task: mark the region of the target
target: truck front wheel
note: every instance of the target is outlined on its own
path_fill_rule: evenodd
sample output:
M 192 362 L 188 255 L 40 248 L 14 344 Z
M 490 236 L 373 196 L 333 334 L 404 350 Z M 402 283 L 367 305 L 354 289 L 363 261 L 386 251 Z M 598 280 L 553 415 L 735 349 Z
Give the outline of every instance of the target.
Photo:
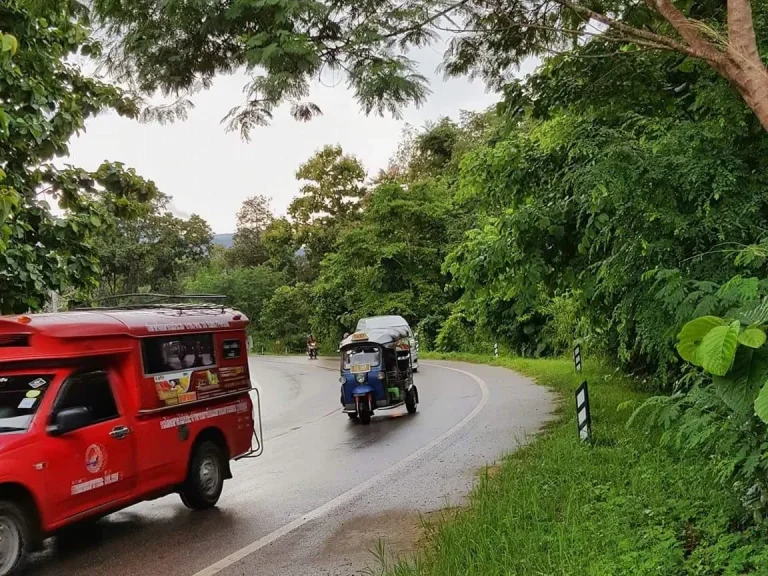
M 20 573 L 27 554 L 27 549 L 29 544 L 28 525 L 24 512 L 17 504 L 6 500 L 0 500 L 0 576 L 12 576 Z
M 224 476 L 226 465 L 222 451 L 217 444 L 211 441 L 204 441 L 196 447 L 190 462 L 187 478 L 180 492 L 183 503 L 189 508 L 195 510 L 207 509 L 215 506 L 219 499 L 223 488 Z

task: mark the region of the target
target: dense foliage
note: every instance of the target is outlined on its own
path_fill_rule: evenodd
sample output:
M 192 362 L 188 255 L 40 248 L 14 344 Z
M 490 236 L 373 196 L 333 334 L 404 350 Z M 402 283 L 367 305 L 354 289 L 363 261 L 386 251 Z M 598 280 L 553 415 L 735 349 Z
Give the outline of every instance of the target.
M 69 61 L 71 55 L 97 55 L 102 47 L 89 36 L 87 10 L 74 1 L 65 8 L 50 8 L 45 4 L 31 8 L 30 3 L 11 0 L 0 4 L 0 254 L 0 312 L 8 313 L 40 308 L 48 298 L 49 291 L 94 290 L 100 276 L 98 256 L 92 241 L 118 218 L 135 217 L 140 206 L 157 195 L 156 187 L 118 163 L 105 163 L 93 174 L 75 167 L 58 168 L 53 163 L 54 156 L 66 154 L 68 139 L 84 127 L 85 119 L 109 109 L 128 116 L 137 114 L 137 107 L 121 90 L 86 76 Z M 58 202 L 61 214 L 54 215 L 48 201 Z

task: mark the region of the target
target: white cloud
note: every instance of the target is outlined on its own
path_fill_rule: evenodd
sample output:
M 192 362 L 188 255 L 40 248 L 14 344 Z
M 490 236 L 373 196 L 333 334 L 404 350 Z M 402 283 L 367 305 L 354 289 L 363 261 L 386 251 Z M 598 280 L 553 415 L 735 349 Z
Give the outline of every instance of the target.
M 191 111 L 187 121 L 169 125 L 141 124 L 109 114 L 90 120 L 86 132 L 70 142 L 70 158 L 62 160 L 93 170 L 104 160 L 122 161 L 143 176 L 154 180 L 162 191 L 173 196 L 173 211 L 180 215 L 195 213 L 205 218 L 217 233 L 232 232 L 235 226 L 235 215 L 242 201 L 252 194 L 263 194 L 272 197 L 275 211 L 283 214 L 299 187 L 294 175 L 298 166 L 323 145 L 339 143 L 347 153 L 352 153 L 362 160 L 371 175 L 385 166 L 396 148 L 405 123 L 420 126 L 441 116 L 457 116 L 460 110 L 482 110 L 498 100 L 497 95 L 487 93 L 483 85 L 462 79 L 443 80 L 435 71 L 441 60 L 441 53 L 436 48 L 427 48 L 410 55 L 419 62 L 423 73 L 430 78 L 433 92 L 423 109 L 408 108 L 401 122 L 388 117 L 365 116 L 344 84 L 329 88 L 329 79 L 314 84 L 310 100 L 322 107 L 323 115 L 307 123 L 299 123 L 291 118 L 287 109 L 278 110 L 271 126 L 255 129 L 250 143 L 242 141 L 238 133 L 226 133 L 221 120 L 229 109 L 243 102 L 242 88 L 246 81 L 245 75 L 239 74 L 218 78 L 211 89 L 195 96 L 195 109 Z

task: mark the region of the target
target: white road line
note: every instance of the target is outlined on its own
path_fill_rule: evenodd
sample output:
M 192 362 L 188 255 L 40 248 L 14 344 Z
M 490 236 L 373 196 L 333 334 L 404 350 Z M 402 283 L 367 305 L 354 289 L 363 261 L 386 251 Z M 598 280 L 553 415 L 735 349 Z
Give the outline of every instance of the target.
M 234 564 L 265 547 L 307 523 L 321 517 L 335 509 L 355 499 L 437 446 L 464 427 L 478 415 L 488 401 L 489 391 L 485 382 L 480 378 L 466 371 L 451 367 L 428 363 L 423 364 L 455 372 L 468 376 L 476 382 L 481 390 L 481 400 L 469 414 L 458 423 L 440 436 L 410 455 L 365 482 L 329 501 L 315 509 L 244 547 L 234 552 L 212 565 L 198 572 L 192 576 L 214 576 Z

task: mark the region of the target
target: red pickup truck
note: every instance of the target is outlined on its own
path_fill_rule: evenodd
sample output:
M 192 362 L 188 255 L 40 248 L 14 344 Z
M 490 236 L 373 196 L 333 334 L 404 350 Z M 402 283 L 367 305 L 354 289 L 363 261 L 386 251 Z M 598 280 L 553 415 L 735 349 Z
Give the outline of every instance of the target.
M 47 314 L 0 317 L 0 576 L 18 573 L 29 552 L 41 548 L 43 539 L 63 527 L 87 518 L 102 516 L 142 501 L 178 492 L 187 508 L 202 509 L 216 505 L 225 479 L 231 478 L 230 460 L 261 454 L 260 409 L 249 375 L 246 339 L 247 317 L 236 311 L 210 305 L 178 305 L 121 309 L 104 309 Z

